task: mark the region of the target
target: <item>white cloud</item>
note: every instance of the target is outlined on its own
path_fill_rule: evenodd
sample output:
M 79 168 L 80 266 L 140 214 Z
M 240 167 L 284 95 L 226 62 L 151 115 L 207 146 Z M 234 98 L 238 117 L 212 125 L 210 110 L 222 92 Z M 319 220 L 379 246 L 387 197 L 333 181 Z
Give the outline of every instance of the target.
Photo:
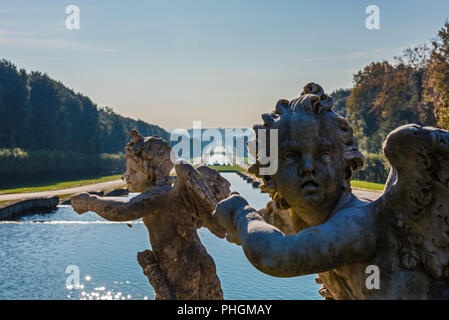
M 8 9 L 0 9 L 0 14 L 4 14 L 23 13 L 39 13 L 46 12 L 50 10 L 49 8 L 10 8 Z
M 83 50 L 89 51 L 108 52 L 113 52 L 116 50 L 96 46 L 92 46 L 88 44 L 84 44 L 64 39 L 51 39 L 39 38 L 34 35 L 29 33 L 17 32 L 10 32 L 0 28 L 0 45 L 16 46 L 37 47 L 44 47 L 63 48 Z

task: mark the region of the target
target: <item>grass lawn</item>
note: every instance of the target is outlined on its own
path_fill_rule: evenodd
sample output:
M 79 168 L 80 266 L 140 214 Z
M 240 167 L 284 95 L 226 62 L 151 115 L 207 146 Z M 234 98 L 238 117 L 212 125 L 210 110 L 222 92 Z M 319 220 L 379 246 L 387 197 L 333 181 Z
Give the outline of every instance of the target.
M 352 180 L 351 182 L 351 186 L 357 188 L 367 189 L 370 190 L 383 191 L 385 186 L 385 184 L 380 183 L 376 183 L 364 181 Z
M 111 175 L 113 176 L 108 176 L 91 179 L 61 182 L 39 186 L 26 187 L 20 188 L 4 189 L 0 189 L 0 194 L 20 193 L 29 192 L 33 192 L 53 190 L 62 189 L 97 183 L 110 181 L 120 179 L 122 175 Z M 363 181 L 353 180 L 351 182 L 351 186 L 357 188 L 380 191 L 384 190 L 384 184 Z M 237 165 L 230 166 L 209 166 L 218 171 L 224 172 L 229 171 L 235 171 L 246 172 L 246 170 Z
M 221 172 L 232 171 L 237 171 L 244 172 L 247 170 L 245 170 L 239 166 L 235 165 L 227 166 L 221 166 L 217 165 L 215 166 L 208 166 L 211 168 Z
M 20 188 L 4 189 L 0 189 L 0 194 L 22 193 L 29 192 L 35 192 L 53 190 L 62 189 L 80 186 L 97 183 L 105 182 L 119 179 L 123 176 L 121 175 L 115 175 L 102 177 L 91 179 L 78 180 L 61 182 L 39 186 L 25 187 Z

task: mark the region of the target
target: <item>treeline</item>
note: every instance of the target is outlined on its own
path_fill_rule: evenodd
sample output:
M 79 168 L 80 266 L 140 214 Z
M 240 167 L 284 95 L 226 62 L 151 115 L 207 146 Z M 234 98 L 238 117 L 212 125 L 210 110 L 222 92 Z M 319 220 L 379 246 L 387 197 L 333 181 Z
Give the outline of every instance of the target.
M 431 43 L 431 47 L 421 45 L 405 50 L 402 56 L 398 57 L 392 62 L 385 61 L 372 63 L 354 75 L 354 88 L 347 90 L 338 90 L 332 94 L 335 101 L 334 108 L 337 112 L 350 120 L 359 147 L 367 158 L 367 164 L 355 178 L 377 182 L 385 182 L 388 174 L 388 164 L 382 153 L 382 144 L 389 132 L 402 125 L 409 123 L 415 123 L 428 126 L 435 126 L 445 129 L 449 129 L 449 25 L 447 21 Z
M 0 179 L 13 175 L 20 179 L 25 179 L 30 176 L 44 178 L 97 173 L 101 168 L 104 174 L 117 172 L 117 159 L 121 157 L 124 147 L 129 139 L 129 131 L 134 127 L 145 136 L 156 134 L 168 140 L 169 134 L 158 126 L 117 115 L 110 107 L 98 108 L 89 98 L 66 87 L 61 82 L 51 79 L 48 75 L 37 72 L 27 73 L 24 69 L 18 70 L 12 62 L 2 59 L 0 65 Z M 122 160 L 121 169 L 125 166 Z

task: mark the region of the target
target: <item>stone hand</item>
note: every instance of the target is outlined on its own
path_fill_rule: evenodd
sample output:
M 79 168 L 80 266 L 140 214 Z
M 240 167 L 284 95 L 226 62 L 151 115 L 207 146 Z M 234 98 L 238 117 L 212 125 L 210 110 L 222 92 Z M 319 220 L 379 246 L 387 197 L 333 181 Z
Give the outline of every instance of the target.
M 244 198 L 237 194 L 234 194 L 229 197 L 219 202 L 216 207 L 212 214 L 217 220 L 220 225 L 225 229 L 227 233 L 226 238 L 229 242 L 240 244 L 238 233 L 234 224 L 234 217 L 238 210 L 242 209 L 249 204 Z
M 77 214 L 82 214 L 88 211 L 89 211 L 88 206 L 88 202 L 91 198 L 90 194 L 83 192 L 83 193 L 76 195 L 71 198 L 71 204 L 75 212 L 79 213 Z

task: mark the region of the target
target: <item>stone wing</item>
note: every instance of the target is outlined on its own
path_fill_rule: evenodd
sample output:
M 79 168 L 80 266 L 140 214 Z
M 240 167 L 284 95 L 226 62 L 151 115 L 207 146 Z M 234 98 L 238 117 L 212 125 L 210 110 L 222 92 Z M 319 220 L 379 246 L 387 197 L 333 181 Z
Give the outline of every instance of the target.
M 392 167 L 384 195 L 376 202 L 380 209 L 379 213 L 388 220 L 392 229 L 400 261 L 403 267 L 410 270 L 419 268 L 435 279 L 449 279 L 449 132 L 444 130 L 412 124 L 399 127 L 389 134 L 384 145 L 384 152 Z
M 218 202 L 214 196 L 213 192 L 208 186 L 207 181 L 203 175 L 189 164 L 180 162 L 175 165 L 175 170 L 177 175 L 176 182 L 174 187 L 177 191 L 179 195 L 183 198 L 185 206 L 193 213 L 196 220 L 197 227 L 203 226 L 207 228 L 218 237 L 224 238 L 226 234 L 225 230 L 220 226 L 212 215 L 213 210 Z
M 228 197 L 230 193 L 230 183 L 226 179 L 221 176 L 219 172 L 209 167 L 205 166 L 201 166 L 196 169 L 203 177 L 207 185 L 212 192 L 216 201 L 220 201 Z

